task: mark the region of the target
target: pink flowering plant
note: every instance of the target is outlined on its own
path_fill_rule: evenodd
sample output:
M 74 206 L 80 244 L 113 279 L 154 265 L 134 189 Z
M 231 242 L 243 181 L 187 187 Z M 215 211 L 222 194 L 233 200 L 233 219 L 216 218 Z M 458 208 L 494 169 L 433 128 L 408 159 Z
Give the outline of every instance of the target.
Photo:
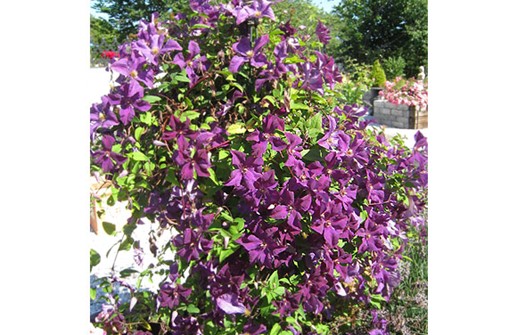
M 397 105 L 404 104 L 410 106 L 414 106 L 421 110 L 426 110 L 428 106 L 428 93 L 427 80 L 422 80 L 411 78 L 407 80 L 397 76 L 393 82 L 387 81 L 385 82 L 385 86 L 383 90 L 379 92 L 379 96 L 389 102 Z
M 161 21 L 154 14 L 149 21 L 142 20 L 137 40 L 119 46 L 119 57 L 110 60 L 108 69 L 118 76 L 112 90 L 91 106 L 91 170 L 112 181 L 110 202 L 128 201 L 130 213 L 118 250 L 161 254 L 166 249 L 173 253 L 143 271 L 133 269 L 110 276 L 102 286 L 106 293 L 105 303 L 94 324 L 110 334 L 226 334 L 348 334 L 363 326 L 372 334 L 388 334 L 388 326 L 375 310 L 389 301 L 393 289 L 399 284 L 398 266 L 407 240 L 406 233 L 423 217 L 427 188 L 427 139 L 418 131 L 414 148 L 395 145 L 366 125 L 365 109 L 346 103 L 336 87 L 343 79 L 333 59 L 321 51 L 328 40 L 328 29 L 320 23 L 314 36 L 300 35 L 288 22 L 277 22 L 272 3 L 266 0 L 240 1 L 218 4 L 205 0 L 190 0 L 190 11 L 172 14 L 170 20 Z M 162 246 L 151 241 L 150 250 L 142 250 L 132 234 L 138 225 L 146 224 L 144 219 L 159 223 L 161 231 L 173 232 L 173 237 Z M 161 278 L 157 292 L 143 291 L 127 282 L 124 277 L 135 272 L 141 277 Z M 126 302 L 112 289 L 115 283 L 128 288 L 131 298 Z M 357 322 L 359 313 L 371 313 L 369 317 Z

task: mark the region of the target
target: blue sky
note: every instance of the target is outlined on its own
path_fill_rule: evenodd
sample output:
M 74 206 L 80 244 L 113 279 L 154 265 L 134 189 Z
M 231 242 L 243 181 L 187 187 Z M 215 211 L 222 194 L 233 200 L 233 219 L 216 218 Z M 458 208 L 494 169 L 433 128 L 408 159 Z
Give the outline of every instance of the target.
M 327 12 L 329 12 L 331 11 L 333 6 L 337 5 L 341 0 L 312 0 L 313 3 L 318 6 L 322 8 Z

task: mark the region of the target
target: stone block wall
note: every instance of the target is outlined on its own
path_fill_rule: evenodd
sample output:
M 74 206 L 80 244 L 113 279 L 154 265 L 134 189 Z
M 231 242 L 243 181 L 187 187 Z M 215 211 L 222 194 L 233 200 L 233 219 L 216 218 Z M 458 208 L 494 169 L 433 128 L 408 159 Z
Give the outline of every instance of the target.
M 402 105 L 396 105 L 383 100 L 374 100 L 374 109 L 373 118 L 380 124 L 391 128 L 412 129 L 418 129 L 427 128 L 428 124 L 428 110 L 417 110 L 414 106 Z

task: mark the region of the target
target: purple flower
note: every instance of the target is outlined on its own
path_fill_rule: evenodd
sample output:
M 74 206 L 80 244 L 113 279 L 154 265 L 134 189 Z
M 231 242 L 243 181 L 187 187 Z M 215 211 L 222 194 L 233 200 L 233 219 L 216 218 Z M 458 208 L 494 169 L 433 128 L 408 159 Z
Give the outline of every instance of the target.
M 276 219 L 287 219 L 288 225 L 296 230 L 301 230 L 301 223 L 302 213 L 306 212 L 310 207 L 312 199 L 311 195 L 299 196 L 295 197 L 294 192 L 287 190 L 289 189 L 284 188 L 281 193 L 279 203 L 271 210 L 270 217 Z
M 226 293 L 216 298 L 216 304 L 218 308 L 219 308 L 227 314 L 244 314 L 246 311 L 246 307 L 242 303 L 238 301 L 238 295 L 231 293 Z
M 192 291 L 192 288 L 186 288 L 181 285 L 173 283 L 165 282 L 160 288 L 157 298 L 160 307 L 166 307 L 172 309 L 176 308 L 180 303 L 186 303 Z
M 262 334 L 267 331 L 267 327 L 262 324 L 259 324 L 247 323 L 243 328 L 244 335 L 258 335 Z
M 315 213 L 314 217 L 317 219 L 313 221 L 311 228 L 323 236 L 327 244 L 331 247 L 336 247 L 347 222 L 348 222 L 348 218 L 341 213 L 341 207 L 335 203 L 329 203 L 325 209 L 322 213 Z
M 255 236 L 252 234 L 241 237 L 237 242 L 243 246 L 247 250 L 249 254 L 250 260 L 251 263 L 257 262 L 261 265 L 271 268 L 273 264 L 274 259 L 282 252 L 287 249 L 287 247 L 278 245 L 273 238 L 266 233 L 258 231 Z
M 115 138 L 109 135 L 104 135 L 102 141 L 103 150 L 99 151 L 93 153 L 93 157 L 96 163 L 101 165 L 104 172 L 110 172 L 114 169 L 115 165 L 122 165 L 126 160 L 126 158 L 120 154 L 116 153 L 111 150 L 113 145 L 115 142 Z
M 256 143 L 252 146 L 253 150 L 253 154 L 258 157 L 262 156 L 267 149 L 268 142 L 270 143 L 273 150 L 278 151 L 283 150 L 286 146 L 285 142 L 278 137 L 274 135 L 276 131 L 284 131 L 284 120 L 273 114 L 268 114 L 263 121 L 263 131 L 256 130 L 249 135 L 248 134 L 247 140 Z
M 178 138 L 178 150 L 174 154 L 174 159 L 177 164 L 181 167 L 181 176 L 183 180 L 188 180 L 194 178 L 194 170 L 198 176 L 205 177 L 210 177 L 208 170 L 211 166 L 209 157 L 208 152 L 204 149 L 195 149 L 194 155 L 191 155 L 192 147 L 188 144 L 187 140 L 183 137 Z
M 362 237 L 362 241 L 358 250 L 361 254 L 367 251 L 379 251 L 383 249 L 384 243 L 381 237 L 385 229 L 384 226 L 380 225 L 376 223 L 371 219 L 367 218 L 364 224 L 364 227 L 358 229 L 355 235 Z
M 93 104 L 90 109 L 90 137 L 99 129 L 108 129 L 120 123 L 112 108 L 112 106 L 109 102 L 107 96 L 103 96 L 101 99 L 102 101 L 101 103 Z
M 331 38 L 329 34 L 330 34 L 330 30 L 323 24 L 321 22 L 319 20 L 316 28 L 316 35 L 317 35 L 319 40 L 324 44 L 328 44 Z
M 164 54 L 171 51 L 181 51 L 182 47 L 174 40 L 170 39 L 165 42 L 165 36 L 162 34 L 155 34 L 157 35 L 152 35 L 150 41 L 143 40 L 141 39 L 136 42 L 135 46 L 135 50 L 140 51 L 153 65 L 158 65 L 158 60 L 160 55 Z
M 177 254 L 182 257 L 188 262 L 192 260 L 196 260 L 199 259 L 200 255 L 206 253 L 211 250 L 212 244 L 213 246 L 213 241 L 205 238 L 202 233 L 197 229 L 186 228 L 182 235 L 178 235 L 173 239 L 173 243 L 176 248 L 178 248 Z
M 141 86 L 135 81 L 130 81 L 119 86 L 117 92 L 108 95 L 107 98 L 108 102 L 113 105 L 120 105 L 120 110 L 119 112 L 120 118 L 123 124 L 126 125 L 134 118 L 135 114 L 135 109 L 142 111 L 146 111 L 150 109 L 151 105 L 147 102 L 141 99 L 143 96 L 143 90 Z
M 316 64 L 322 73 L 326 83 L 328 84 L 331 89 L 333 89 L 336 82 L 341 82 L 343 79 L 341 73 L 335 63 L 333 58 L 325 54 L 315 51 L 317 58 Z
M 144 64 L 146 64 L 145 58 L 137 55 L 133 52 L 132 57 L 128 58 L 122 58 L 115 62 L 110 65 L 111 69 L 119 73 L 133 81 L 138 81 L 146 84 L 149 88 L 153 88 L 154 72 L 150 67 L 144 67 Z
M 181 69 L 185 69 L 187 75 L 190 80 L 190 87 L 193 87 L 196 83 L 199 77 L 196 73 L 196 71 L 206 71 L 210 67 L 210 63 L 205 56 L 197 57 L 200 53 L 200 49 L 198 44 L 194 41 L 190 40 L 189 43 L 188 52 L 186 57 L 181 53 L 176 54 L 174 58 L 173 63 L 177 64 Z
M 234 43 L 232 47 L 236 54 L 230 61 L 229 70 L 234 73 L 238 72 L 243 63 L 248 62 L 255 67 L 261 67 L 267 64 L 267 60 L 266 56 L 259 51 L 269 42 L 269 35 L 263 35 L 255 40 L 255 45 L 252 50 L 250 39 L 246 37 L 241 38 L 238 42 Z
M 304 63 L 299 65 L 302 75 L 302 81 L 301 88 L 307 90 L 312 91 L 316 91 L 322 95 L 324 94 L 323 85 L 323 80 L 321 75 L 321 71 L 313 64 L 309 62 Z
M 187 118 L 185 122 L 181 122 L 176 116 L 172 115 L 169 121 L 169 126 L 171 130 L 169 131 L 164 131 L 162 138 L 165 142 L 174 139 L 181 140 L 179 139 L 185 137 L 190 138 L 194 138 L 196 135 L 198 133 L 190 129 L 190 119 Z
M 252 18 L 257 19 L 264 17 L 267 17 L 274 21 L 276 19 L 273 11 L 271 8 L 271 2 L 266 0 L 254 0 L 251 5 L 252 6 L 246 7 L 245 8 L 246 13 L 247 11 L 248 17 L 248 18 Z M 242 18 L 241 16 L 240 20 L 242 23 Z
M 254 189 L 254 183 L 260 176 L 260 167 L 262 166 L 263 162 L 262 158 L 248 157 L 242 152 L 234 150 L 232 150 L 232 163 L 237 169 L 232 171 L 230 175 L 229 179 L 225 184 L 225 186 L 231 186 L 240 187 L 243 180 L 245 185 L 249 189 Z

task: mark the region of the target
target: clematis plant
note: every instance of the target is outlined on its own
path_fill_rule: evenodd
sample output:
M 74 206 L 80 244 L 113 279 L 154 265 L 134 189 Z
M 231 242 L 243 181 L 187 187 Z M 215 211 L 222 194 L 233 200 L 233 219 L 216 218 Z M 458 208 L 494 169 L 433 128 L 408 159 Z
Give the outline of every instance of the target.
M 346 104 L 336 86 L 343 80 L 332 58 L 322 52 L 329 31 L 320 23 L 315 40 L 306 39 L 287 23 L 275 21 L 274 4 L 264 0 L 250 1 L 233 0 L 226 5 L 203 0 L 191 0 L 190 9 L 161 22 L 156 15 L 141 23 L 137 39 L 119 46 L 120 57 L 107 67 L 117 77 L 114 87 L 91 108 L 91 169 L 112 182 L 110 202 L 127 201 L 131 215 L 123 229 L 118 251 L 156 254 L 158 260 L 143 270 L 138 266 L 105 279 L 106 304 L 94 323 L 108 334 L 345 334 L 355 332 L 359 324 L 368 325 L 370 333 L 387 334 L 385 322 L 376 312 L 381 303 L 388 303 L 394 287 L 398 286 L 398 270 L 408 231 L 423 221 L 427 188 L 427 140 L 418 132 L 415 146 L 410 149 L 388 140 L 368 125 L 363 107 Z M 157 232 L 173 235 L 165 244 L 159 244 L 151 231 L 148 251 L 132 235 L 137 226 L 157 223 Z M 110 288 L 116 282 L 129 288 L 131 299 L 127 303 Z M 146 277 L 159 284 L 155 291 L 142 291 L 138 284 Z M 355 320 L 358 309 L 371 314 L 363 320 Z M 124 278 L 135 273 L 139 281 L 131 283 Z

